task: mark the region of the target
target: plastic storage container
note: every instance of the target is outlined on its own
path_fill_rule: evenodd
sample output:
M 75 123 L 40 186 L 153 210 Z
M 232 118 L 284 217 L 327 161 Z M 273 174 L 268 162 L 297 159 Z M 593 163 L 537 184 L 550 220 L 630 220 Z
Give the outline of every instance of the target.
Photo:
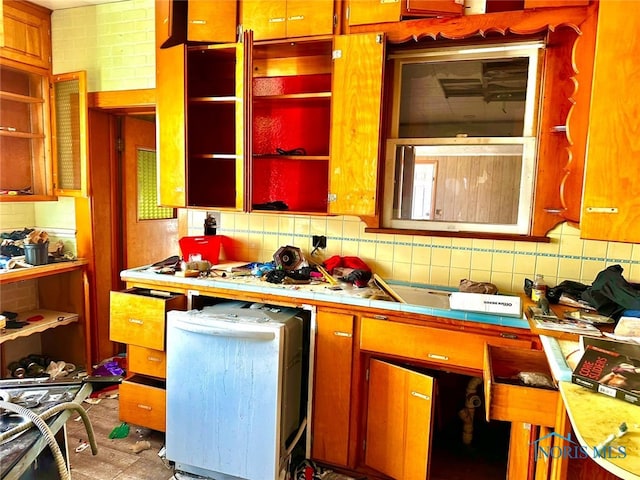
M 46 265 L 48 262 L 48 251 L 49 241 L 44 243 L 36 243 L 24 244 L 25 260 L 26 263 L 36 266 L 41 265 Z

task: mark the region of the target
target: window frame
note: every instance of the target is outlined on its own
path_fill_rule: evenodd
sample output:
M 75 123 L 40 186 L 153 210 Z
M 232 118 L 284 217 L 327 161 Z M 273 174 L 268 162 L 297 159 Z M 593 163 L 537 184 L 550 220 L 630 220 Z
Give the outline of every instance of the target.
M 384 196 L 382 200 L 382 228 L 402 230 L 418 230 L 440 232 L 470 232 L 526 235 L 530 233 L 533 213 L 537 160 L 539 114 L 542 90 L 543 52 L 545 45 L 543 39 L 494 44 L 468 45 L 391 52 L 387 57 L 392 63 L 393 81 L 390 129 L 383 158 L 384 168 Z M 489 224 L 427 220 L 404 220 L 393 217 L 394 211 L 396 146 L 410 144 L 416 145 L 497 144 L 522 144 L 523 160 L 517 222 L 513 224 Z M 400 103 L 402 67 L 410 63 L 474 60 L 495 60 L 527 56 L 529 64 L 522 137 L 470 137 L 424 138 L 399 138 L 400 122 Z

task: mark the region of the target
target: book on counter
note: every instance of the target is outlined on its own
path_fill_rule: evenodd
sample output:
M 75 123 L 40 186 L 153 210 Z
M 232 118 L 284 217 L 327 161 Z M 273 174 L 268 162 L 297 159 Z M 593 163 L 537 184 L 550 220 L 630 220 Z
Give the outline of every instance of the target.
M 636 405 L 640 405 L 640 360 L 613 350 L 603 348 L 587 343 L 586 347 L 572 374 L 572 382 L 579 385 L 608 396 L 620 399 Z
M 530 318 L 536 328 L 542 330 L 547 330 L 551 331 L 572 333 L 580 335 L 585 335 L 600 336 L 602 335 L 599 329 L 591 323 L 577 319 L 569 318 L 560 318 L 551 311 L 545 315 L 540 307 L 530 306 L 529 309 Z

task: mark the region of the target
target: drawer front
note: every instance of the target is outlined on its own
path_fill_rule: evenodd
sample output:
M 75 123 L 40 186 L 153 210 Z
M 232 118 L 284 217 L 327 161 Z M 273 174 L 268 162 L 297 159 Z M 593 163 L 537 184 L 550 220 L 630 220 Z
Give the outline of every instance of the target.
M 543 351 L 485 345 L 483 377 L 487 420 L 498 420 L 525 423 L 544 426 L 555 426 L 558 406 L 560 400 L 559 391 L 553 390 L 505 383 L 505 380 L 512 379 L 522 372 L 529 372 L 542 373 L 552 377 Z
M 483 370 L 484 343 L 489 343 L 501 345 L 512 345 L 530 349 L 531 344 L 530 340 L 512 339 L 434 328 L 364 317 L 361 322 L 360 349 L 409 358 L 433 363 L 458 366 L 466 369 Z
M 166 312 L 173 309 L 182 310 L 186 307 L 186 296 L 180 295 L 165 298 L 139 294 L 136 289 L 119 292 L 111 292 L 110 305 L 110 339 L 113 341 L 145 347 L 157 350 L 164 350 L 165 344 L 165 330 Z
M 164 351 L 156 350 L 132 345 L 128 345 L 128 361 L 129 371 L 160 378 L 166 378 L 166 355 Z
M 122 382 L 119 388 L 119 417 L 121 421 L 145 427 L 164 432 L 166 429 L 166 390 L 158 384 L 138 383 L 140 379 L 136 375 Z

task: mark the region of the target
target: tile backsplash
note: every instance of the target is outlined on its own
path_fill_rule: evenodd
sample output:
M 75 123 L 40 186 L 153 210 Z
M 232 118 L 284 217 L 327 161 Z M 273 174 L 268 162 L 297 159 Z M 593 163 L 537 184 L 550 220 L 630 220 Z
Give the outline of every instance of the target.
M 218 233 L 232 238 L 233 252 L 227 252 L 228 258 L 251 261 L 271 261 L 274 253 L 280 246 L 291 245 L 299 247 L 307 257 L 319 263 L 333 255 L 358 256 L 383 278 L 406 282 L 456 287 L 462 279 L 494 283 L 503 292 L 521 292 L 525 277 L 532 279 L 536 273 L 543 274 L 548 285 L 553 286 L 564 280 L 572 280 L 590 285 L 600 271 L 613 264 L 619 264 L 624 268 L 623 276 L 630 282 L 640 282 L 640 244 L 634 244 L 585 240 L 579 239 L 579 229 L 563 223 L 550 232 L 551 243 L 539 243 L 493 240 L 365 233 L 365 223 L 357 217 L 316 217 L 278 214 L 242 213 L 222 213 Z M 189 210 L 189 235 L 202 235 L 205 212 L 200 210 Z M 327 239 L 327 248 L 310 258 L 313 235 L 324 235 Z

